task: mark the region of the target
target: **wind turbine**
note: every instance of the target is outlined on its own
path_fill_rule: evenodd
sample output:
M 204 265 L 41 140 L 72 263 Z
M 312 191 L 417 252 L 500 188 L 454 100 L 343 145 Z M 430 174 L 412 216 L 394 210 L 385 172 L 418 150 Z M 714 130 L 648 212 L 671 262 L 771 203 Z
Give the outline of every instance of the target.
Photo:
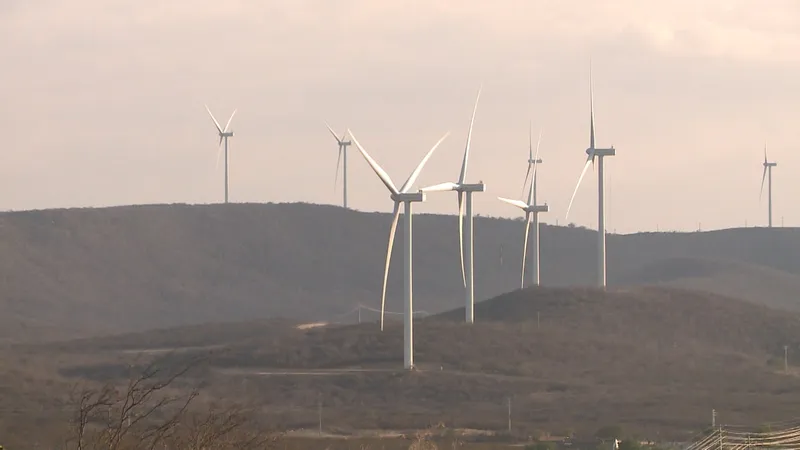
M 224 177 L 225 193 L 225 203 L 228 203 L 228 189 L 229 191 L 228 180 L 229 176 L 228 169 L 228 164 L 229 160 L 228 155 L 228 138 L 233 137 L 234 133 L 229 129 L 232 119 L 236 112 L 236 110 L 234 110 L 226 124 L 225 128 L 221 128 L 219 123 L 211 112 L 206 104 L 206 109 L 211 117 L 218 131 L 220 140 L 218 145 L 222 144 L 224 139 L 224 165 L 225 173 Z M 216 167 L 218 167 L 219 159 L 219 152 L 218 150 Z
M 525 187 L 527 183 L 534 165 L 542 163 L 542 160 L 534 157 L 532 145 L 532 121 L 529 126 L 529 156 L 526 174 L 522 189 L 520 196 L 524 196 Z M 537 144 L 537 156 L 538 154 L 538 142 Z M 541 131 L 540 133 L 540 140 L 541 138 Z
M 352 132 L 348 128 L 347 132 L 362 155 L 390 192 L 394 205 L 385 264 L 381 302 L 381 331 L 384 327 L 385 297 L 388 274 L 395 234 L 400 212 L 400 204 L 404 204 L 404 219 L 405 246 L 404 259 L 405 264 L 404 279 L 404 366 L 407 370 L 413 368 L 413 316 L 412 241 L 412 202 L 425 202 L 425 192 L 409 192 L 424 166 L 435 150 L 449 134 L 449 132 L 439 139 L 424 157 L 400 189 L 396 188 L 389 176 L 365 150 L 360 144 Z
M 347 147 L 351 145 L 351 141 L 345 141 L 346 134 L 343 134 L 341 138 L 339 138 L 329 125 L 326 123 L 327 128 L 336 140 L 338 144 L 338 153 L 336 170 L 336 174 L 334 182 L 335 186 L 338 179 L 339 168 L 340 162 L 343 162 L 342 168 L 343 178 L 343 206 L 346 210 L 348 208 L 347 201 Z
M 474 323 L 474 263 L 473 244 L 474 240 L 473 231 L 472 192 L 485 192 L 485 185 L 481 182 L 474 184 L 465 183 L 466 173 L 473 126 L 478 103 L 482 89 L 479 88 L 472 114 L 460 174 L 457 182 L 447 182 L 421 189 L 422 192 L 449 191 L 456 191 L 458 195 L 459 245 L 461 262 L 462 281 L 466 289 L 465 309 L 466 323 Z M 466 246 L 464 236 L 464 228 L 466 228 Z M 466 209 L 466 226 L 464 225 L 465 219 L 465 207 Z M 465 245 L 466 247 L 466 268 L 465 265 Z
M 771 229 L 772 225 L 772 179 L 771 172 L 773 167 L 777 166 L 777 162 L 768 162 L 767 155 L 766 145 L 765 143 L 764 152 L 764 160 L 763 164 L 764 170 L 762 176 L 761 190 L 760 195 L 760 199 L 763 192 L 764 182 L 768 175 L 768 225 Z
M 533 174 L 528 194 L 527 203 L 519 200 L 513 200 L 501 197 L 498 197 L 498 199 L 521 209 L 525 212 L 525 229 L 523 245 L 522 271 L 521 280 L 521 288 L 524 288 L 525 270 L 527 255 L 528 238 L 531 222 L 533 219 L 533 259 L 532 264 L 533 284 L 537 286 L 540 284 L 540 275 L 539 264 L 540 260 L 539 229 L 539 223 L 538 214 L 541 212 L 549 212 L 548 204 L 540 205 L 537 204 L 537 166 L 543 161 L 538 158 L 541 136 L 540 131 L 535 158 L 531 152 L 528 162 L 533 161 Z M 528 176 L 526 173 L 526 181 Z
M 616 152 L 613 146 L 609 148 L 596 148 L 595 143 L 595 131 L 593 101 L 593 89 L 591 63 L 589 69 L 590 117 L 590 144 L 586 151 L 588 156 L 583 169 L 577 183 L 568 207 L 565 220 L 568 219 L 569 212 L 577 191 L 590 163 L 594 166 L 595 159 L 597 159 L 598 183 L 598 283 L 600 287 L 606 288 L 606 244 L 605 240 L 606 234 L 605 225 L 604 194 L 604 173 L 603 169 L 604 157 L 609 156 L 615 156 Z

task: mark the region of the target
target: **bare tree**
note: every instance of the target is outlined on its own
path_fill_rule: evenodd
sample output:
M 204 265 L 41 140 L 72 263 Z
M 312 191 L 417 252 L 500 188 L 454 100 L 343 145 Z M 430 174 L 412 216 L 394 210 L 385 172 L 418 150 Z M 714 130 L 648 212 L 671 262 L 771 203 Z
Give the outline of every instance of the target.
M 173 449 L 216 449 L 223 450 L 228 449 L 247 450 L 266 449 L 272 447 L 282 435 L 266 431 L 253 421 L 254 414 L 250 411 L 246 411 L 239 408 L 230 408 L 225 410 L 209 412 L 202 417 L 196 416 L 182 424 L 179 431 L 171 441 Z
M 73 394 L 75 413 L 72 426 L 73 436 L 66 443 L 66 450 L 143 450 L 166 449 L 176 450 L 191 449 L 234 449 L 251 450 L 268 448 L 278 439 L 278 435 L 260 430 L 252 421 L 252 416 L 237 408 L 201 413 L 190 412 L 189 407 L 198 394 L 197 388 L 179 389 L 175 385 L 177 380 L 182 377 L 201 360 L 197 359 L 177 370 L 169 372 L 151 363 L 130 379 L 122 390 L 108 383 L 98 389 L 85 389 Z
M 170 387 L 198 363 L 199 358 L 170 373 L 165 371 L 154 363 L 150 363 L 140 373 L 129 380 L 126 387 L 121 391 L 109 383 L 96 390 L 83 390 L 77 396 L 77 409 L 74 421 L 74 449 L 79 450 L 88 450 L 98 448 L 116 450 L 130 447 L 129 442 L 135 442 L 137 449 L 153 449 L 174 431 L 192 401 L 197 395 L 197 389 L 191 389 L 188 393 L 170 394 Z

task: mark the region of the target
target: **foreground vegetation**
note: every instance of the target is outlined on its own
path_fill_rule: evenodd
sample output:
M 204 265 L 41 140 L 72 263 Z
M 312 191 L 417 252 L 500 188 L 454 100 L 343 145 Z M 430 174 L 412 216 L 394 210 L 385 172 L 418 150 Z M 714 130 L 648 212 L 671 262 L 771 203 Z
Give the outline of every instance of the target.
M 800 315 L 700 292 L 661 288 L 575 289 L 533 288 L 513 292 L 476 305 L 476 324 L 463 324 L 463 308 L 417 321 L 415 332 L 417 371 L 402 371 L 402 325 L 391 321 L 383 333 L 375 323 L 338 326 L 299 326 L 296 322 L 276 320 L 188 327 L 48 344 L 0 347 L 0 356 L 11 363 L 0 370 L 0 387 L 6 407 L 20 413 L 0 416 L 0 432 L 65 423 L 72 418 L 71 410 L 59 407 L 71 399 L 59 397 L 75 384 L 99 391 L 107 383 L 119 388 L 151 364 L 169 368 L 183 367 L 198 359 L 204 361 L 171 386 L 169 393 L 186 399 L 202 386 L 187 413 L 197 414 L 234 409 L 244 411 L 264 429 L 285 430 L 284 439 L 317 439 L 322 418 L 322 436 L 335 435 L 341 445 L 405 433 L 407 445 L 416 430 L 450 430 L 464 442 L 502 438 L 507 432 L 510 399 L 513 440 L 530 444 L 539 439 L 567 437 L 590 442 L 599 428 L 619 424 L 630 438 L 686 442 L 708 425 L 712 407 L 724 423 L 764 423 L 794 417 L 800 391 L 794 354 L 800 346 Z M 788 345 L 788 371 L 784 367 L 784 345 Z

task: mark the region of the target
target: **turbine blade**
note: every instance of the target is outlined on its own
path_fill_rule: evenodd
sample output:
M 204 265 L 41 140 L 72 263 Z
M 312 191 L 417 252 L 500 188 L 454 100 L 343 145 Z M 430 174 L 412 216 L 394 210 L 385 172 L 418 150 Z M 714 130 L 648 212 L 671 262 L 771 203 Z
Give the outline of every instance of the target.
M 528 180 L 531 173 L 531 167 L 533 164 L 529 162 L 528 165 L 525 177 L 521 191 L 520 197 L 523 197 L 524 195 L 525 188 L 527 185 Z
M 577 183 L 568 206 L 565 218 L 565 222 L 568 221 L 568 216 L 573 202 L 576 194 L 581 182 L 584 177 L 589 165 L 593 160 L 593 155 L 590 155 L 585 164 Z
M 229 118 L 224 129 L 222 130 L 225 132 L 227 132 L 231 123 L 232 120 L 237 111 L 236 109 L 235 109 Z
M 381 318 L 380 320 L 381 330 L 385 329 L 384 328 L 385 300 L 387 283 L 391 257 L 395 235 L 399 217 L 400 207 L 400 202 L 395 202 L 394 205 L 393 216 L 390 231 L 386 256 L 381 301 Z
M 458 210 L 459 232 L 459 242 L 460 256 L 462 279 L 463 284 L 466 289 L 465 267 L 464 262 L 463 233 L 464 211 L 463 192 L 459 191 L 458 194 Z
M 518 200 L 514 200 L 501 197 L 496 197 L 500 200 L 509 204 L 517 207 L 524 210 L 528 208 L 528 206 L 525 202 Z
M 537 145 L 535 154 L 533 159 L 536 160 L 538 160 L 539 153 L 542 136 L 542 129 L 540 129 L 539 135 L 537 141 Z
M 222 148 L 223 147 L 219 146 L 216 160 L 215 167 L 215 173 L 218 169 L 219 165 L 220 157 L 222 153 Z
M 447 136 L 451 133 L 449 131 L 443 135 L 429 151 L 422 160 L 409 177 L 403 185 L 400 190 L 401 193 L 406 193 L 411 187 L 421 172 L 422 169 L 438 146 L 442 143 Z M 355 141 L 355 138 L 352 139 Z M 352 138 L 352 132 L 351 135 Z
M 765 141 L 764 152 L 764 163 L 766 164 L 768 163 L 767 152 L 767 146 Z
M 532 121 L 533 120 L 529 121 L 529 159 L 533 161 L 533 157 L 532 138 Z
M 205 107 L 208 113 L 212 119 L 219 133 L 221 133 L 223 132 L 218 122 L 213 115 L 207 105 L 205 105 Z
M 463 185 L 465 179 L 467 167 L 472 132 L 477 108 L 482 89 L 482 84 L 479 88 L 475 102 L 471 118 L 470 125 L 463 158 L 461 169 L 458 182 Z
M 325 124 L 328 129 L 333 136 L 337 141 L 340 145 L 343 139 L 343 138 L 341 139 L 338 137 L 334 131 L 326 121 Z
M 594 119 L 593 96 L 593 90 L 592 71 L 592 67 L 591 60 L 590 58 L 589 67 L 590 103 L 590 148 L 593 149 L 595 148 L 595 126 Z
M 529 190 L 528 204 L 532 204 L 533 196 L 536 188 L 537 174 L 538 163 L 535 162 L 534 164 L 530 192 Z M 536 152 L 534 157 L 534 161 L 538 161 L 539 152 L 542 134 L 542 130 L 540 128 L 540 132 L 538 137 L 537 144 Z
M 353 134 L 351 130 L 346 130 L 365 159 L 387 188 L 394 194 L 398 194 L 399 192 L 392 181 L 389 176 L 378 164 L 364 149 Z
M 521 285 L 521 289 L 524 288 L 524 282 L 525 270 L 527 255 L 527 249 L 529 232 L 531 220 L 531 213 L 526 211 L 525 226 L 524 240 L 523 247 L 522 266 Z
M 340 144 L 339 148 L 337 160 L 335 177 L 334 184 L 334 190 L 335 192 L 337 186 L 339 169 L 342 155 L 342 148 Z
M 458 189 L 459 184 L 451 182 L 442 183 L 422 188 L 420 191 L 425 192 L 430 192 L 451 191 Z
M 527 204 L 529 205 L 533 205 L 533 197 L 534 191 L 536 187 L 536 165 L 534 165 L 534 170 L 532 179 L 529 187 L 529 191 L 527 199 Z
M 761 188 L 760 190 L 759 201 L 760 201 L 763 195 L 763 190 L 768 168 L 765 164 L 762 176 Z

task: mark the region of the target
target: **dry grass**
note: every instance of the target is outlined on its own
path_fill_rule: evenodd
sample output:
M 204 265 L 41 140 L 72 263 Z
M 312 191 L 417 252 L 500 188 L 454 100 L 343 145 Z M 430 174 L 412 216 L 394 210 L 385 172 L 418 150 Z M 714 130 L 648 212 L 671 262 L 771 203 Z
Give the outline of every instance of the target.
M 563 436 L 569 430 L 587 436 L 603 425 L 618 424 L 640 436 L 686 438 L 706 426 L 710 409 L 715 407 L 726 423 L 756 423 L 793 417 L 800 394 L 800 377 L 782 372 L 783 344 L 800 349 L 800 316 L 712 294 L 661 288 L 633 288 L 597 290 L 540 288 L 518 291 L 476 305 L 477 323 L 470 327 L 462 323 L 463 309 L 420 320 L 415 331 L 417 372 L 397 370 L 402 362 L 402 327 L 393 321 L 382 334 L 374 324 L 311 328 L 239 326 L 250 330 L 248 335 L 221 332 L 217 348 L 201 350 L 210 354 L 208 366 L 200 376 L 212 398 L 256 404 L 265 420 L 289 429 L 316 429 L 319 398 L 323 399 L 326 430 L 414 430 L 442 422 L 449 428 L 501 431 L 507 426 L 506 399 L 512 397 L 515 430 L 524 436 L 548 433 Z M 63 376 L 103 380 L 124 375 L 123 349 L 141 347 L 147 333 L 37 348 L 41 352 L 58 350 L 64 359 L 75 354 L 84 361 L 60 366 Z M 184 328 L 172 335 L 162 330 L 158 343 L 175 348 L 173 339 L 191 345 Z M 176 364 L 202 351 L 195 347 L 157 357 Z

